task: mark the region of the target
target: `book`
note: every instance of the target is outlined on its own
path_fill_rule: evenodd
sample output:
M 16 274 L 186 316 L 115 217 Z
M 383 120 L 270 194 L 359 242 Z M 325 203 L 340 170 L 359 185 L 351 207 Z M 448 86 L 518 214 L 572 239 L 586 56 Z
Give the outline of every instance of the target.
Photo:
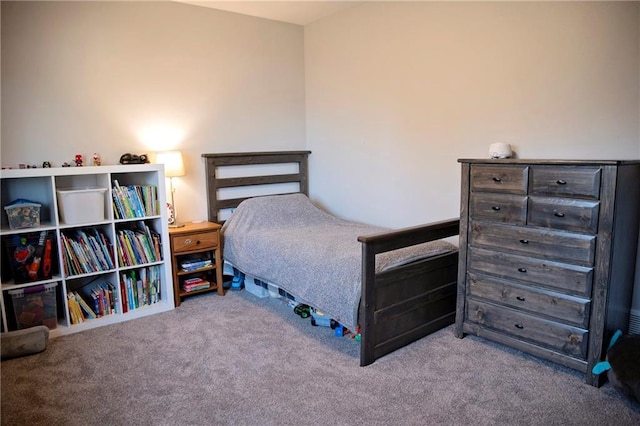
M 89 319 L 93 319 L 98 318 L 96 314 L 93 310 L 86 302 L 79 293 L 75 292 L 71 292 L 75 298 L 82 310 Z
M 67 295 L 67 304 L 71 322 L 73 324 L 78 324 L 84 322 L 84 317 L 82 313 L 81 309 L 72 292 Z
M 190 292 L 198 290 L 210 288 L 211 285 L 209 281 L 203 280 L 200 281 L 200 282 L 188 284 L 186 282 L 182 284 L 182 289 L 186 292 Z
M 213 262 L 209 259 L 205 259 L 201 260 L 189 260 L 181 262 L 180 266 L 183 270 L 187 271 L 191 271 L 199 269 L 206 267 L 212 266 Z

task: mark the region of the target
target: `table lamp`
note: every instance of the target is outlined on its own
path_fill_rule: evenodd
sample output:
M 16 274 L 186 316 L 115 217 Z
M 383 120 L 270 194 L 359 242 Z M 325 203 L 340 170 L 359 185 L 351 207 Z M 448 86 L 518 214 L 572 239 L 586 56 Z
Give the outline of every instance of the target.
M 156 163 L 164 164 L 165 168 L 165 176 L 169 178 L 170 182 L 171 202 L 169 209 L 169 228 L 177 228 L 185 225 L 177 223 L 177 210 L 174 203 L 174 196 L 175 190 L 173 186 L 173 178 L 186 175 L 185 174 L 184 164 L 182 155 L 180 151 L 165 151 L 161 152 L 158 152 L 156 158 Z

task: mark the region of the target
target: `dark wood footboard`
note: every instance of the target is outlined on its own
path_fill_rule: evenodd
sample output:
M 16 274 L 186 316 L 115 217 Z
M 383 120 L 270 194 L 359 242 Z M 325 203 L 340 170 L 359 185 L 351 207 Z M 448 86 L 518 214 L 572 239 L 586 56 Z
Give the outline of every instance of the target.
M 361 340 L 361 366 L 369 365 L 379 358 L 448 325 L 455 322 L 458 255 L 457 251 L 421 260 L 377 274 L 375 272 L 375 258 L 377 254 L 413 245 L 457 235 L 459 231 L 459 218 L 380 234 L 359 237 L 362 247 L 362 288 L 360 312 Z

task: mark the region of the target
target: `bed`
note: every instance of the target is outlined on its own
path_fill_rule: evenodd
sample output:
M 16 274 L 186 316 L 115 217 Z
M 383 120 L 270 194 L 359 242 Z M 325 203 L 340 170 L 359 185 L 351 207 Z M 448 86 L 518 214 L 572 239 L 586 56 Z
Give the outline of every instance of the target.
M 205 154 L 209 221 L 223 223 L 223 256 L 224 260 L 248 276 L 271 283 L 305 303 L 327 314 L 350 329 L 359 327 L 361 336 L 360 366 L 369 365 L 379 358 L 454 322 L 455 316 L 458 254 L 455 246 L 441 239 L 456 236 L 460 230 L 458 218 L 408 228 L 393 230 L 347 221 L 328 214 L 314 205 L 308 197 L 308 151 L 282 151 L 276 152 Z M 269 172 L 257 175 L 225 177 L 221 171 L 227 168 L 276 164 L 295 165 L 295 172 Z M 249 196 L 227 195 L 238 188 L 277 187 L 282 184 L 295 186 L 294 190 Z M 225 218 L 224 211 L 233 212 Z

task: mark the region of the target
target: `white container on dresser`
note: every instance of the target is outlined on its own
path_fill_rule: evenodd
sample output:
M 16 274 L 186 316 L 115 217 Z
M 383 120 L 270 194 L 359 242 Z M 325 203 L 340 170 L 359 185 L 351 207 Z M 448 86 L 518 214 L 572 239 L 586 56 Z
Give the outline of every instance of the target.
M 462 168 L 461 185 L 460 250 L 455 335 L 461 339 L 466 334 L 477 335 L 583 372 L 587 383 L 598 387 L 604 379 L 592 374 L 592 367 L 604 358 L 609 340 L 617 328 L 627 333 L 634 281 L 640 212 L 640 161 L 500 160 L 459 159 Z
M 53 325 L 47 317 L 51 337 L 72 333 L 174 309 L 174 304 L 167 217 L 164 168 L 161 164 L 71 167 L 1 170 L 1 205 L 5 205 L 16 199 L 27 199 L 40 204 L 40 223 L 35 227 L 12 229 L 4 212 L 0 224 L 3 262 L 2 289 L 0 300 L 2 332 L 34 325 L 22 322 L 17 308 L 21 310 L 28 305 L 16 306 L 13 302 L 16 292 L 42 294 L 38 289 L 44 287 L 55 290 Z M 51 257 L 47 274 L 34 274 L 33 279 L 17 279 L 18 273 L 10 272 L 7 247 L 11 248 L 14 240 L 29 243 L 29 239 L 38 234 L 50 241 Z M 122 214 L 116 212 L 113 195 L 118 190 L 116 184 L 121 192 L 125 188 L 136 191 L 142 205 L 134 205 L 135 195 L 130 191 L 127 205 L 134 209 Z M 80 308 L 85 319 L 79 319 L 70 307 L 73 303 L 69 298 L 75 295 L 81 295 L 98 318 L 92 319 Z M 137 241 L 129 240 L 133 245 L 126 255 L 123 251 L 125 235 L 134 236 Z M 34 250 L 38 253 L 37 240 L 31 239 Z M 29 311 L 25 317 L 34 317 L 38 313 Z

